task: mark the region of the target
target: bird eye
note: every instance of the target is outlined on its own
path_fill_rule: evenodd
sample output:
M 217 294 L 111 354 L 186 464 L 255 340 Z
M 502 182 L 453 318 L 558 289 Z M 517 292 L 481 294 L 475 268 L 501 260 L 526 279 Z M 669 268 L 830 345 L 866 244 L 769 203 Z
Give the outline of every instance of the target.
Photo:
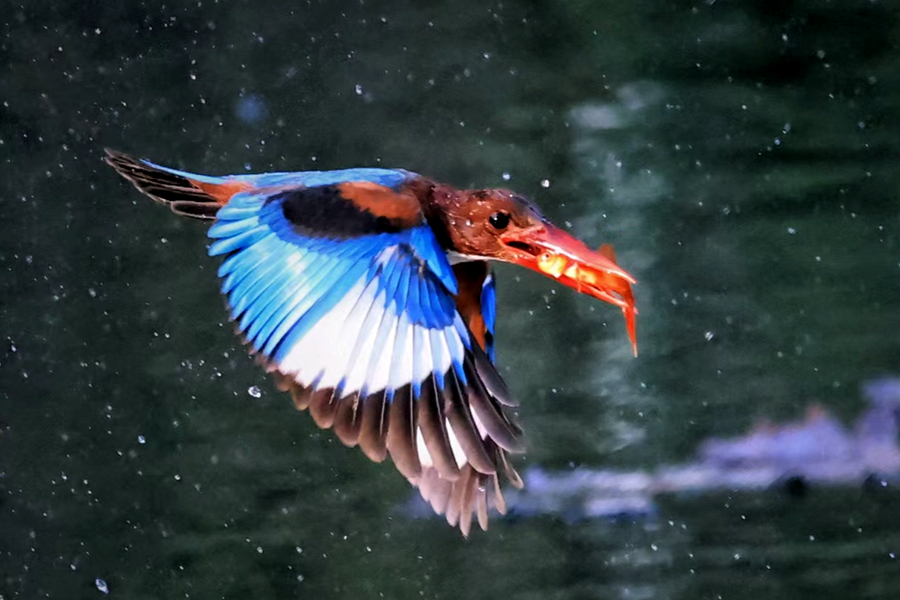
M 489 218 L 489 222 L 495 229 L 499 230 L 503 230 L 508 226 L 510 221 L 510 217 L 508 213 L 504 212 L 498 212 L 493 214 Z

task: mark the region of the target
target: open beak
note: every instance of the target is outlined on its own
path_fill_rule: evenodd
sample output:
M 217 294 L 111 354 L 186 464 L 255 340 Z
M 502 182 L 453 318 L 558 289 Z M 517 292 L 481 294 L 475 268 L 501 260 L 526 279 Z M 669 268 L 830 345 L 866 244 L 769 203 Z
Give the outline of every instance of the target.
M 551 277 L 576 290 L 620 307 L 623 311 L 629 336 L 636 357 L 637 353 L 635 318 L 637 313 L 631 285 L 637 281 L 616 263 L 612 246 L 604 245 L 597 251 L 593 251 L 580 241 L 547 221 L 542 226 L 509 233 L 501 239 L 513 255 L 510 261 Z

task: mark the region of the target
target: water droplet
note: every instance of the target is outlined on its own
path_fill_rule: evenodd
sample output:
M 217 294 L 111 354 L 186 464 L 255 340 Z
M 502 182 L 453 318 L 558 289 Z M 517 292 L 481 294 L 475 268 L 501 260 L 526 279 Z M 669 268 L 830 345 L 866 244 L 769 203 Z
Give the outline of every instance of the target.
M 96 588 L 103 594 L 109 594 L 109 588 L 106 581 L 101 578 L 95 578 L 95 584 Z
M 715 336 L 714 332 L 712 331 L 706 331 L 704 335 L 704 337 L 707 341 L 711 341 Z
M 248 388 L 247 393 L 254 398 L 260 398 L 262 394 L 261 390 L 257 385 L 256 387 L 255 385 Z
M 508 181 L 512 178 L 511 177 L 510 173 L 507 172 L 503 172 L 502 174 L 502 178 L 504 181 Z
M 355 93 L 358 95 L 362 95 L 364 92 L 363 88 L 360 84 L 356 84 L 354 90 L 355 88 Z
M 796 229 L 793 227 L 788 227 L 787 230 L 788 233 L 792 235 L 796 234 Z
M 143 444 L 142 445 L 146 443 L 146 440 L 144 436 L 142 435 L 138 435 L 137 439 L 139 444 Z
M 549 188 L 550 184 L 550 181 L 547 179 L 543 179 L 542 181 L 541 179 L 540 185 L 544 188 Z

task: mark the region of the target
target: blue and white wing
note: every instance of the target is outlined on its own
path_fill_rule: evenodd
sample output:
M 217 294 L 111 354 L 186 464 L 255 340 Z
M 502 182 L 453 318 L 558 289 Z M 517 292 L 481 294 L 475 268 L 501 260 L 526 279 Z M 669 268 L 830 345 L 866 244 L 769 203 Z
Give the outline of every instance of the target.
M 474 339 L 455 305 L 459 286 L 447 257 L 422 215 L 419 201 L 401 188 L 369 182 L 326 183 L 322 185 L 240 193 L 221 209 L 208 235 L 214 240 L 209 253 L 225 257 L 219 272 L 232 315 L 240 331 L 292 395 L 298 408 L 308 408 L 319 427 L 332 427 L 345 445 L 359 446 L 370 459 L 381 462 L 389 454 L 400 472 L 416 485 L 437 510 L 467 533 L 473 513 L 486 528 L 488 503 L 503 508 L 496 473 L 504 471 L 517 485 L 521 482 L 506 460 L 506 452 L 521 452 L 521 431 L 504 409 L 514 403 L 484 348 Z M 430 481 L 446 482 L 439 491 Z

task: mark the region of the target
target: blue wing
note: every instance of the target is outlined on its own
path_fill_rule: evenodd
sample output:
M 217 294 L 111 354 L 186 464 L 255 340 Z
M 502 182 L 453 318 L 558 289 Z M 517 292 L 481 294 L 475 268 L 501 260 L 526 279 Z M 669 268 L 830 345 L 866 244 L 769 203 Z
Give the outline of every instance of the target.
M 481 305 L 486 332 L 485 340 L 486 342 L 486 351 L 492 363 L 495 362 L 495 334 L 496 312 L 496 299 L 495 278 L 493 272 L 489 272 L 482 286 L 481 299 Z
M 232 311 L 232 317 L 255 349 L 273 360 L 282 372 L 292 375 L 302 386 L 333 387 L 341 394 L 386 391 L 390 395 L 411 382 L 415 393 L 430 373 L 441 378 L 451 367 L 464 384 L 466 376 L 462 366 L 466 351 L 470 349 L 469 337 L 448 292 L 457 288 L 453 272 L 431 231 L 425 224 L 401 232 L 368 235 L 346 240 L 308 237 L 295 232 L 284 218 L 280 204 L 254 194 L 242 194 L 219 211 L 218 221 L 208 233 L 215 240 L 210 249 L 210 255 L 229 255 L 219 270 Z M 394 353 L 382 351 L 393 345 Z
M 225 181 L 239 181 L 248 183 L 258 188 L 281 186 L 300 186 L 311 187 L 357 181 L 365 181 L 393 188 L 398 186 L 417 174 L 400 169 L 368 168 L 356 168 L 337 170 L 289 172 L 281 172 L 219 176 L 207 176 L 159 165 L 145 159 L 139 159 L 145 164 L 158 170 L 191 180 L 211 184 L 219 184 Z
M 504 451 L 521 451 L 520 431 L 502 409 L 512 403 L 505 385 L 461 318 L 454 300 L 459 285 L 442 247 L 426 223 L 403 228 L 351 211 L 349 223 L 327 223 L 327 215 L 297 217 L 291 212 L 299 208 L 343 207 L 340 187 L 290 189 L 273 194 L 242 192 L 217 212 L 217 222 L 209 229 L 210 254 L 226 257 L 219 270 L 234 322 L 256 351 L 266 358 L 300 408 L 308 408 L 320 427 L 332 427 L 346 445 L 359 445 L 369 457 L 380 462 L 389 453 L 398 468 L 434 505 L 436 501 L 467 530 L 473 510 L 478 510 L 479 521 L 486 526 L 486 497 L 484 480 L 494 480 L 501 469 L 516 483 L 519 479 L 508 465 Z M 456 480 L 480 487 L 482 493 L 458 499 L 453 516 L 447 504 Z M 485 281 L 490 327 L 493 331 L 493 286 Z M 436 478 L 451 488 L 424 484 Z

